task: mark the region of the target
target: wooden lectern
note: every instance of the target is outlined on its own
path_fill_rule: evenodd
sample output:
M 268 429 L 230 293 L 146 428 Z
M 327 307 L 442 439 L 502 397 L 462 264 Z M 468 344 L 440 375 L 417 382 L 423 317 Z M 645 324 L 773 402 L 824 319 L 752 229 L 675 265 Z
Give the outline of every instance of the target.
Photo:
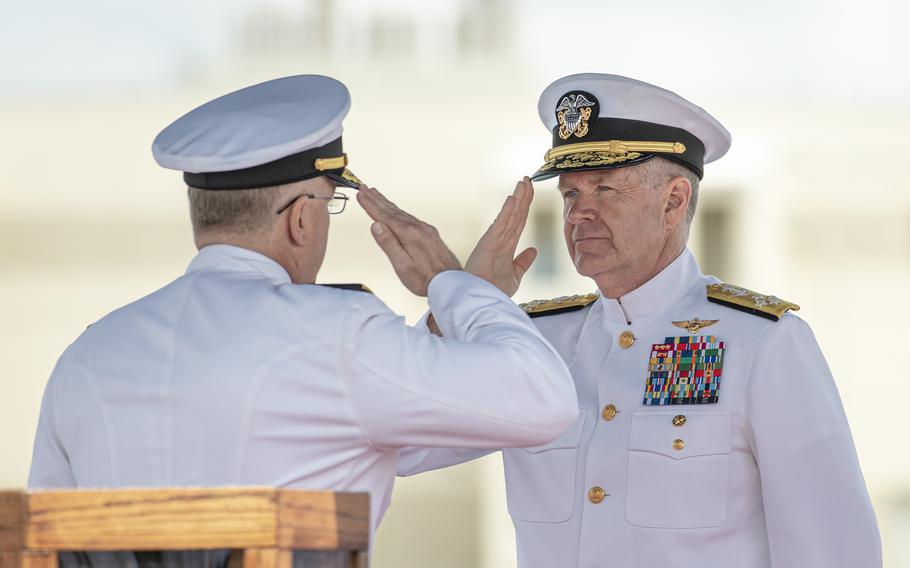
M 259 487 L 233 488 L 139 489 L 44 491 L 0 491 L 0 568 L 14 567 L 45 568 L 58 566 L 58 551 L 121 551 L 231 549 L 230 565 L 245 568 L 276 567 L 291 568 L 293 551 L 342 551 L 347 567 L 366 568 L 369 543 L 369 496 L 365 493 L 333 493 Z

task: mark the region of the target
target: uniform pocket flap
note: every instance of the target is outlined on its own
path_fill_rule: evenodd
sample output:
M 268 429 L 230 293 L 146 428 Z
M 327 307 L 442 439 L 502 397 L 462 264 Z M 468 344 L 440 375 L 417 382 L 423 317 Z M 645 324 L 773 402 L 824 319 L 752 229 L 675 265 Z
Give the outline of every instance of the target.
M 728 412 L 712 411 L 694 411 L 681 410 L 673 412 L 663 412 L 641 411 L 633 413 L 629 445 L 630 450 L 657 453 L 675 459 L 682 459 L 697 456 L 729 453 L 732 427 L 732 414 Z
M 587 411 L 581 408 L 577 420 L 564 431 L 561 435 L 551 442 L 546 444 L 535 446 L 519 448 L 530 453 L 538 453 L 555 449 L 573 449 L 578 447 L 584 427 Z

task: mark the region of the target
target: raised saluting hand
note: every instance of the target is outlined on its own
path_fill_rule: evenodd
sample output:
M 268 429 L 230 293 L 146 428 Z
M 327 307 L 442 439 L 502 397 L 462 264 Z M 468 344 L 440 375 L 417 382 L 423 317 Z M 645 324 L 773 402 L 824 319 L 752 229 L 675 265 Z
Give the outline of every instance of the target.
M 357 195 L 358 202 L 374 221 L 371 231 L 376 241 L 390 260 L 396 273 L 405 287 L 418 296 L 426 296 L 429 283 L 436 274 L 448 270 L 463 270 L 460 262 L 442 240 L 436 228 L 420 220 L 399 208 L 376 189 L 361 186 Z
M 524 177 L 517 185 L 513 193 L 507 197 L 499 213 L 475 247 L 465 266 L 465 270 L 493 284 L 510 297 L 515 294 L 523 277 L 537 257 L 537 250 L 529 247 L 515 256 L 518 243 L 528 218 L 530 205 L 533 198 L 533 185 L 528 177 Z

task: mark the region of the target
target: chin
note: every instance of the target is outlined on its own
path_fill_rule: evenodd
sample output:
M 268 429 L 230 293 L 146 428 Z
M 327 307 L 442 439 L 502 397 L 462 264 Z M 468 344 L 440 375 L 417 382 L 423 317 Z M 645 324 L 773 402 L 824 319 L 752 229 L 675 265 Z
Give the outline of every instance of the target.
M 578 274 L 587 277 L 592 277 L 595 275 L 605 272 L 609 269 L 609 263 L 601 258 L 592 257 L 587 255 L 582 255 L 581 257 L 573 259 Z

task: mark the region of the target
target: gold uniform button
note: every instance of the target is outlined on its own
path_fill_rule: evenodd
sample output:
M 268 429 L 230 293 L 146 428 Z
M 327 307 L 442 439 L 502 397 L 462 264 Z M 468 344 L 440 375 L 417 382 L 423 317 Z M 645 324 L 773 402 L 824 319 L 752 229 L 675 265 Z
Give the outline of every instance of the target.
M 675 439 L 673 443 L 673 448 L 676 450 L 680 450 L 684 449 L 685 445 L 685 441 L 681 439 Z
M 589 501 L 594 504 L 598 504 L 602 502 L 607 495 L 604 489 L 600 487 L 596 486 L 589 489 L 588 494 Z
M 672 420 L 672 424 L 676 427 L 680 427 L 684 425 L 685 424 L 687 420 L 686 416 L 682 415 L 675 415 Z
M 602 412 L 602 416 L 603 420 L 608 421 L 612 421 L 616 416 L 618 412 L 614 404 L 608 404 L 603 408 Z
M 633 345 L 636 339 L 635 335 L 630 331 L 626 331 L 621 333 L 619 337 L 619 344 L 622 349 L 627 349 Z

